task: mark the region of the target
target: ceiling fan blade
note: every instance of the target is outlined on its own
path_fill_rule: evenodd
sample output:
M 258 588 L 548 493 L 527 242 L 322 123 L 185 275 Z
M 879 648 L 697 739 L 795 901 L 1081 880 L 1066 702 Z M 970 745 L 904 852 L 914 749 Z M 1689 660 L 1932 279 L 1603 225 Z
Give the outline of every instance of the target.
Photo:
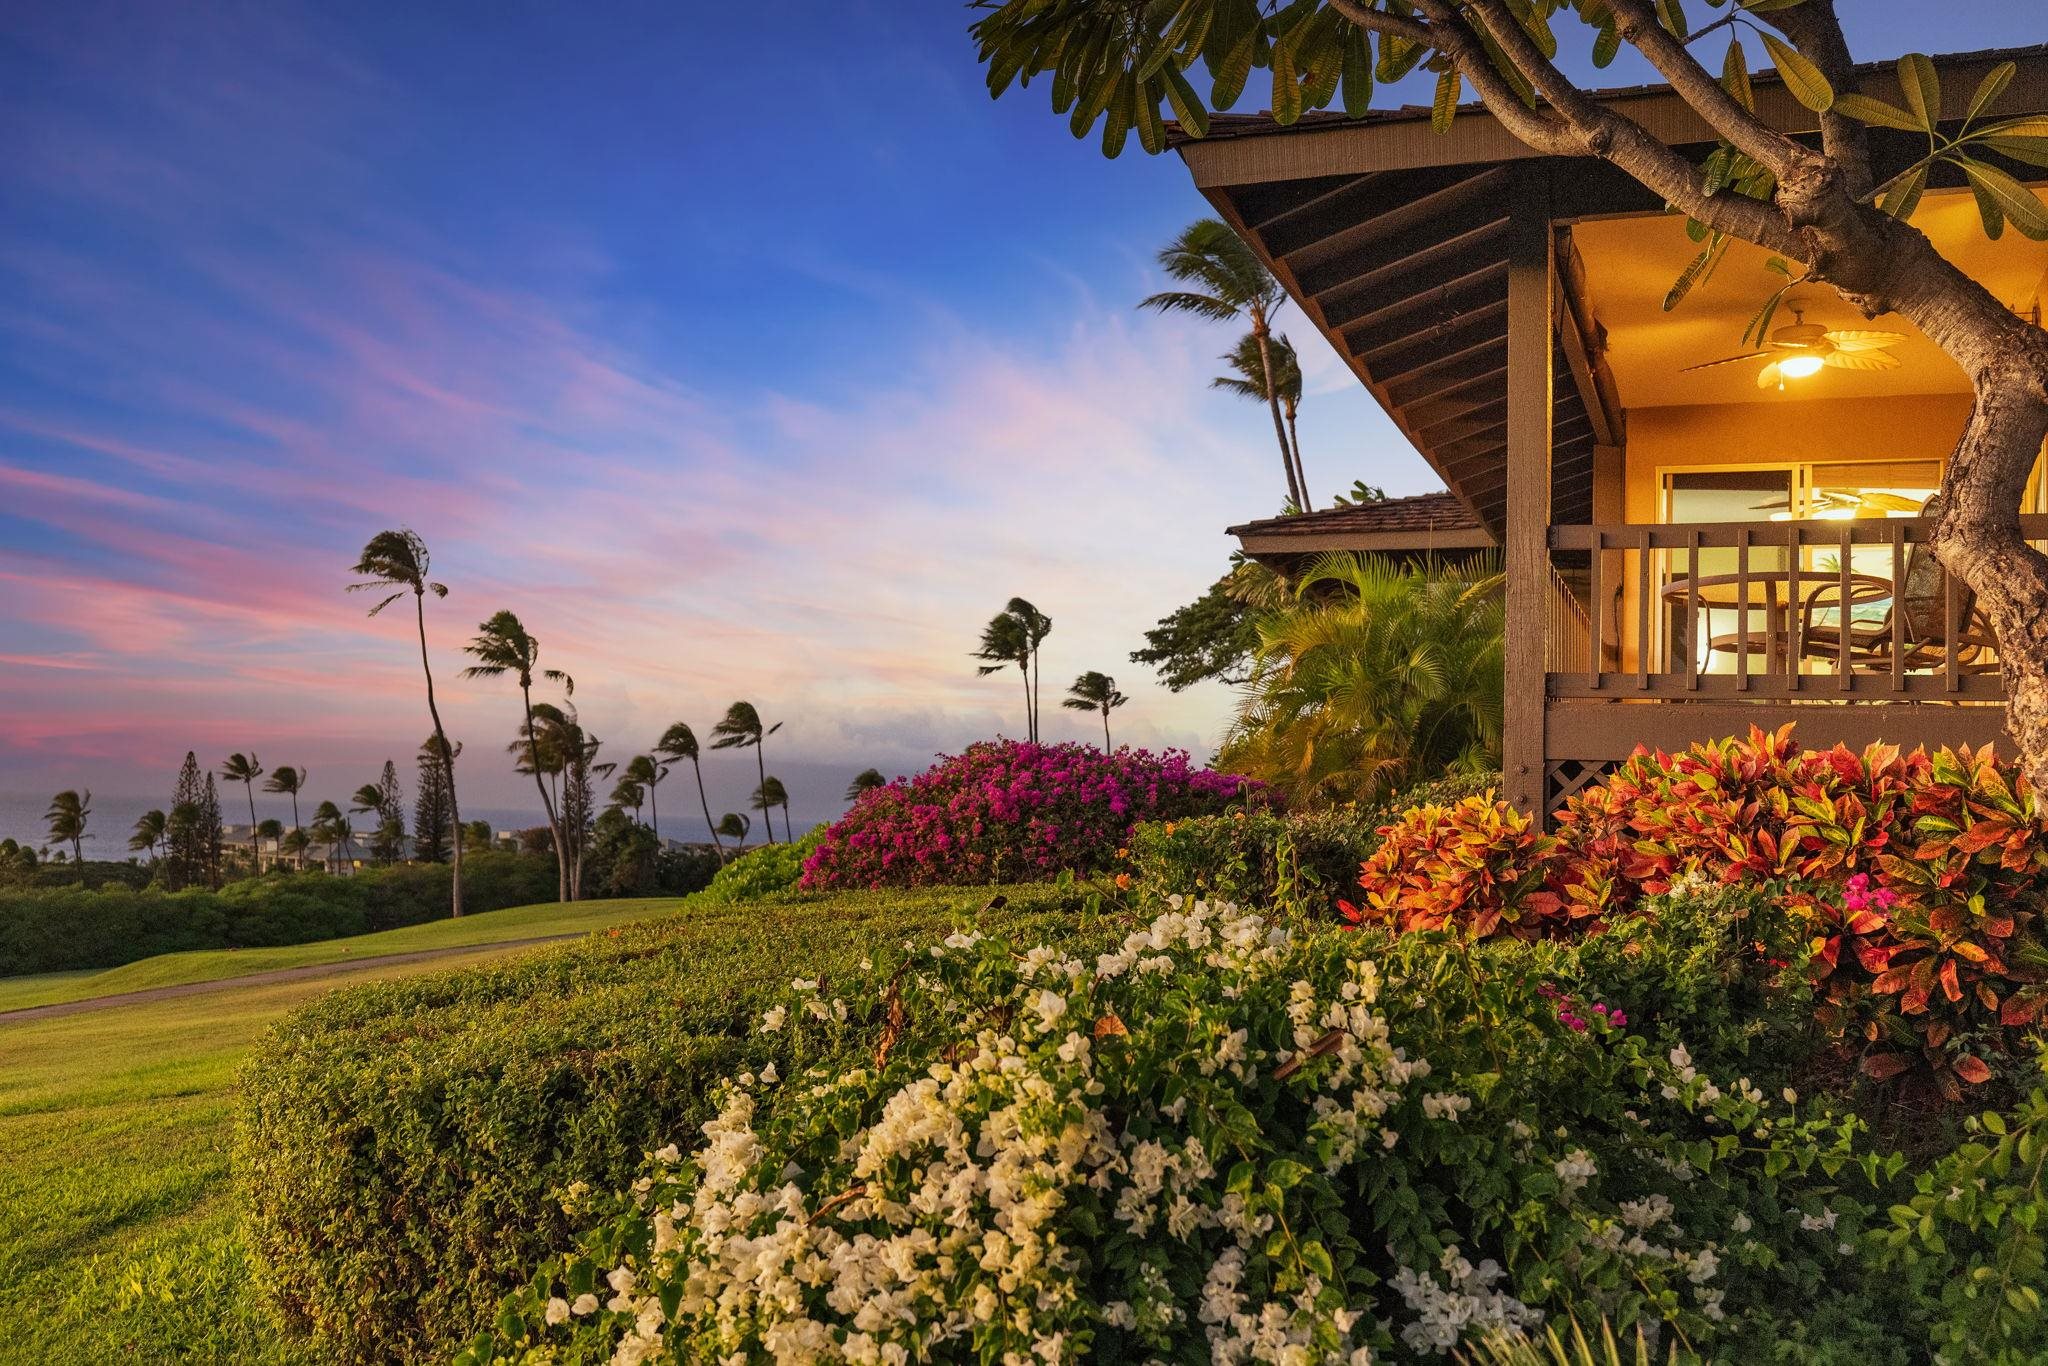
M 1773 354 L 1767 350 L 1740 354 L 1682 368 L 1681 374 L 1759 358 Z
M 1777 387 L 1782 383 L 1778 361 L 1773 361 L 1761 367 L 1756 380 L 1757 386 L 1762 389 L 1768 389 Z
M 1895 346 L 1907 339 L 1905 335 L 1895 332 L 1871 330 L 1840 330 L 1827 332 L 1826 338 L 1838 351 L 1857 352 L 1877 351 Z
M 1847 352 L 1838 350 L 1830 353 L 1824 357 L 1823 362 L 1827 367 L 1863 371 L 1888 370 L 1898 368 L 1901 363 L 1897 357 L 1885 351 Z

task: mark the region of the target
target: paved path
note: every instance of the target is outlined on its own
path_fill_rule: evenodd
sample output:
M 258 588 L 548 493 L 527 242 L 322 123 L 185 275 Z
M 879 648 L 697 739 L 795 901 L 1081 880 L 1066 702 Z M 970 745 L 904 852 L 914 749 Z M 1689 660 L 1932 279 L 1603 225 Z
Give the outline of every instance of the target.
M 370 968 L 400 965 L 460 955 L 538 945 L 582 937 L 582 933 L 568 933 L 437 948 L 282 968 L 208 981 L 176 984 L 46 1005 L 0 1011 L 0 1024 L 49 1018 L 211 992 L 218 990 L 332 976 Z

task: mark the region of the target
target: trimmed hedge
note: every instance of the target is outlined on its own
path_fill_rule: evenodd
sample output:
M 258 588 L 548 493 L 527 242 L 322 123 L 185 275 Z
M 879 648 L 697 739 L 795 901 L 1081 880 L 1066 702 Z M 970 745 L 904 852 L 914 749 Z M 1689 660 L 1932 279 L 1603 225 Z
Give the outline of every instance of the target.
M 929 937 L 984 904 L 990 891 L 939 889 L 697 908 L 657 924 L 631 927 L 494 966 L 337 991 L 281 1023 L 245 1063 L 234 1155 L 235 1179 L 263 1287 L 292 1327 L 315 1334 L 329 1358 L 360 1363 L 436 1359 L 486 1325 L 497 1302 L 541 1258 L 566 1246 L 581 1221 L 564 1209 L 565 1194 L 578 1182 L 602 1192 L 629 1182 L 648 1149 L 708 1119 L 710 1080 L 776 1058 L 773 1042 L 748 1037 L 767 1000 L 786 995 L 792 974 L 841 977 L 865 955 L 910 936 Z M 990 927 L 1030 922 L 1036 935 L 1061 934 L 1074 924 L 1056 887 L 1006 888 L 1007 906 L 977 919 Z M 784 1071 L 812 1060 L 780 1056 Z
M 0 888 L 0 976 L 111 967 L 168 952 L 293 944 L 355 935 L 429 921 L 447 916 L 450 872 L 445 865 L 417 864 L 365 871 L 353 877 L 278 873 L 232 883 L 218 891 L 120 887 Z M 555 900 L 556 880 L 552 858 L 480 851 L 464 858 L 465 909 L 482 912 Z
M 1215 896 L 1243 905 L 1279 904 L 1328 910 L 1338 897 L 1354 894 L 1361 866 L 1380 844 L 1379 830 L 1408 808 L 1422 804 L 1451 802 L 1498 787 L 1498 773 L 1447 776 L 1402 792 L 1383 805 L 1353 805 L 1289 813 L 1259 808 L 1168 822 L 1148 822 L 1133 829 L 1128 846 L 1129 872 L 1139 890 L 1160 895 L 1177 893 Z
M 824 839 L 826 829 L 819 825 L 795 843 L 786 842 L 759 846 L 744 852 L 716 872 L 702 892 L 700 900 L 723 903 L 754 901 L 795 889 L 801 879 L 805 861 Z

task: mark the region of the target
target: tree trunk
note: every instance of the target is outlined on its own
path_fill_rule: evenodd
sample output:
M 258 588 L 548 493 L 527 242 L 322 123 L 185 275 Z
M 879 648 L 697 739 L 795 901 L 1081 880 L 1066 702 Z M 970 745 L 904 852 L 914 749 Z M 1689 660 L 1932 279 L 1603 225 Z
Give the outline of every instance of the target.
M 1105 740 L 1105 754 L 1113 753 L 1110 736 L 1109 715 L 1109 708 L 1105 706 L 1102 712 Z
M 462 859 L 462 830 L 456 793 L 453 750 L 446 738 L 436 703 L 432 674 L 428 658 L 423 609 L 424 590 L 419 588 L 416 592 L 416 612 L 430 714 L 446 777 L 452 827 L 451 856 L 451 918 L 460 918 L 463 914 Z
M 659 849 L 658 800 L 656 790 L 659 781 L 650 781 L 648 785 L 648 798 L 650 814 L 652 818 L 652 831 Z
M 256 875 L 260 858 L 258 836 L 256 830 L 257 823 L 253 800 L 253 778 L 245 781 L 245 792 L 247 797 L 251 819 L 251 860 L 250 871 L 252 876 Z
M 701 762 L 693 756 L 692 761 L 700 794 L 700 805 L 722 869 L 726 861 L 721 839 L 708 807 L 708 801 L 701 775 Z
M 1254 333 L 1259 348 L 1265 393 L 1282 457 L 1290 499 L 1297 510 L 1305 512 L 1310 510 L 1303 490 L 1297 478 L 1278 397 L 1273 368 L 1268 330 L 1262 319 L 1255 322 Z
M 1297 407 L 1289 403 L 1285 412 L 1288 439 L 1295 479 L 1305 501 L 1308 496 L 1304 470 L 1299 447 L 1297 423 Z
M 1031 698 L 1030 702 L 1033 740 L 1039 740 L 1041 716 L 1040 699 L 1041 680 L 1039 671 L 1040 667 L 1040 646 L 1034 642 L 1031 646 Z
M 1019 665 L 1026 698 L 1027 742 L 1036 744 L 1037 736 L 1029 670 L 1027 660 L 1019 659 Z
M 758 737 L 755 746 L 757 753 L 757 770 L 758 784 L 757 791 L 762 791 L 765 799 L 765 766 L 762 739 Z M 775 842 L 772 820 L 772 812 L 764 798 L 762 812 L 767 840 L 771 845 Z
M 569 862 L 561 824 L 558 820 L 538 756 L 537 739 L 534 729 L 529 682 L 522 675 L 521 682 L 530 760 L 537 789 L 542 799 L 558 864 L 558 899 L 565 904 L 572 899 Z

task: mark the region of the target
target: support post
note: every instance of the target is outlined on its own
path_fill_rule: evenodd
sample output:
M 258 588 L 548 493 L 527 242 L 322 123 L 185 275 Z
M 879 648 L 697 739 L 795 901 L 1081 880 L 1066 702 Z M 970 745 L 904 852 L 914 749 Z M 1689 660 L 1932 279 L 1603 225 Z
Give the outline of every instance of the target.
M 1520 166 L 1509 231 L 1505 550 L 1505 643 L 1503 774 L 1506 800 L 1542 822 L 1546 795 L 1545 674 L 1545 607 L 1550 588 L 1551 451 L 1553 423 L 1553 342 L 1554 258 L 1548 169 L 1540 162 Z

